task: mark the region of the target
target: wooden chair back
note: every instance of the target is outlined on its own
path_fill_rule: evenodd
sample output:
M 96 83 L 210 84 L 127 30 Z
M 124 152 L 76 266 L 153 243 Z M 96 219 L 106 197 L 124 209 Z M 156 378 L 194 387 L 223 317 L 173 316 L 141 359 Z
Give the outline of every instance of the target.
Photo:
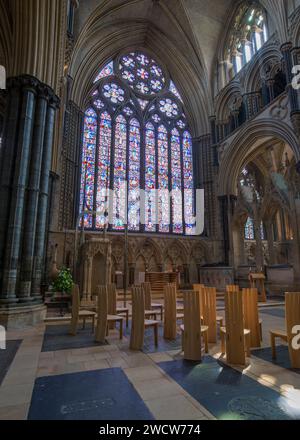
M 293 292 L 291 293 L 286 293 L 285 296 L 286 320 L 286 327 L 288 340 L 290 359 L 292 368 L 299 369 L 300 367 L 300 350 L 293 349 L 292 342 L 293 338 L 299 334 L 298 330 L 297 334 L 293 333 L 293 328 L 300 325 L 300 292 Z
M 75 283 L 72 288 L 71 294 L 72 302 L 72 307 L 71 311 L 72 317 L 71 316 L 70 334 L 75 336 L 77 332 L 78 323 L 79 319 L 80 301 L 80 297 L 79 286 Z
M 227 285 L 226 288 L 226 292 L 239 292 L 240 290 L 239 286 L 237 285 Z
M 151 283 L 149 282 L 145 282 L 144 284 L 143 282 L 141 286 L 144 292 L 145 302 L 145 310 L 151 310 Z
M 98 300 L 97 315 L 98 313 L 96 332 L 95 340 L 101 343 L 105 343 L 105 339 L 107 332 L 107 326 L 108 304 L 108 289 L 106 285 L 101 285 L 103 286 L 98 286 Z
M 242 291 L 243 300 L 244 320 L 244 324 L 245 328 L 250 330 L 250 348 L 255 348 L 261 346 L 261 340 L 259 319 L 258 306 L 258 290 L 255 288 L 245 289 L 245 287 Z
M 166 284 L 164 291 L 165 304 L 164 323 L 164 338 L 170 340 L 175 340 L 177 333 L 177 317 L 176 294 L 176 284 Z
M 246 361 L 245 352 L 244 323 L 243 310 L 243 298 L 241 293 L 237 291 L 233 291 L 225 293 L 225 308 L 226 330 L 226 352 L 227 362 L 230 364 L 245 365 Z
M 117 295 L 116 284 L 109 284 L 107 285 L 108 299 L 108 314 L 111 315 L 116 315 L 117 307 Z
M 201 312 L 203 316 L 204 305 L 203 296 L 203 294 L 204 284 L 194 284 L 193 286 L 193 290 L 195 291 L 199 291 L 200 292 Z
M 217 322 L 216 301 L 217 295 L 216 288 L 212 287 L 206 287 L 201 290 L 200 296 L 202 297 L 201 306 L 201 311 L 203 318 L 203 324 L 208 327 L 208 343 L 217 343 Z
M 144 292 L 141 287 L 132 287 L 132 324 L 130 340 L 130 350 L 141 350 L 143 346 L 144 342 L 145 320 L 145 301 Z
M 192 291 L 186 291 L 184 294 L 184 326 L 183 343 L 184 359 L 194 361 L 201 361 L 201 316 L 200 293 L 199 289 Z

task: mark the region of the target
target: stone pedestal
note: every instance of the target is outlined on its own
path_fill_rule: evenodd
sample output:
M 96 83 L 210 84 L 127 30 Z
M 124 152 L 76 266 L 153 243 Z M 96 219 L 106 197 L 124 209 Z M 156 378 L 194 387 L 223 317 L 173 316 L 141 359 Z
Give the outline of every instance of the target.
M 219 291 L 225 291 L 227 285 L 231 285 L 234 284 L 234 269 L 231 267 L 202 267 L 200 270 L 200 283 L 205 285 L 209 287 L 215 287 Z
M 5 327 L 7 331 L 8 330 L 24 329 L 25 328 L 34 326 L 43 322 L 46 316 L 47 308 L 45 305 L 41 304 L 34 305 L 29 305 L 23 306 L 4 308 L 0 308 L 0 325 Z

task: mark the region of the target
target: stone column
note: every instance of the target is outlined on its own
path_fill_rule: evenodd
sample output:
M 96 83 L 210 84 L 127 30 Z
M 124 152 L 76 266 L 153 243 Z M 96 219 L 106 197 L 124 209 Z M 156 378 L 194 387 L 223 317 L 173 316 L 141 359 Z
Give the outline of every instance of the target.
M 34 298 L 40 298 L 40 292 L 44 262 L 47 216 L 48 201 L 49 193 L 50 173 L 53 139 L 55 116 L 55 112 L 58 105 L 58 100 L 54 97 L 50 97 L 46 118 L 45 137 L 45 141 L 42 162 L 40 186 L 40 192 L 38 205 L 36 229 L 33 270 L 32 276 L 31 295 Z
M 4 126 L 1 151 L 0 172 L 0 202 L 1 206 L 0 213 L 0 291 L 2 282 L 3 275 L 4 255 L 9 216 L 9 208 L 12 192 L 12 180 L 14 167 L 15 147 L 17 134 L 18 114 L 18 110 L 22 97 L 18 81 L 9 80 L 7 84 L 8 89 L 7 96 L 7 100 L 6 117 L 4 122 Z
M 272 222 L 271 221 L 265 223 L 267 236 L 268 245 L 269 257 L 269 264 L 272 265 L 276 264 L 276 260 L 274 244 L 273 230 L 272 226 Z
M 292 49 L 292 43 L 288 42 L 281 46 L 281 50 L 283 57 L 284 61 L 285 71 L 287 82 L 287 88 L 290 102 L 291 110 L 292 114 L 295 111 L 299 111 L 297 91 L 292 87 L 292 81 L 293 77 L 292 70 L 293 66 Z
M 47 95 L 44 90 L 39 89 L 36 101 L 36 109 L 33 130 L 33 136 L 31 150 L 29 169 L 29 178 L 26 201 L 26 205 L 24 222 L 23 241 L 23 250 L 21 259 L 20 278 L 20 285 L 18 295 L 20 302 L 27 302 L 32 300 L 31 296 L 31 281 L 33 265 L 35 239 L 39 196 L 41 172 L 43 153 L 45 128 L 47 108 Z
M 19 85 L 21 96 L 21 109 L 20 113 L 15 109 L 19 126 L 17 137 L 14 133 L 6 132 L 8 140 L 12 135 L 16 143 L 12 144 L 15 160 L 15 165 L 13 175 L 12 194 L 9 213 L 9 223 L 6 236 L 6 247 L 4 253 L 4 268 L 0 304 L 7 304 L 17 302 L 16 293 L 20 254 L 22 241 L 22 229 L 24 216 L 25 200 L 25 191 L 29 168 L 30 151 L 35 107 L 36 89 L 38 84 L 37 80 L 29 76 L 24 76 L 11 81 Z M 12 128 L 13 124 L 9 126 Z
M 263 249 L 263 245 L 262 243 L 260 226 L 261 224 L 259 220 L 254 219 L 255 238 L 256 242 L 256 267 L 258 271 L 261 271 L 264 265 Z

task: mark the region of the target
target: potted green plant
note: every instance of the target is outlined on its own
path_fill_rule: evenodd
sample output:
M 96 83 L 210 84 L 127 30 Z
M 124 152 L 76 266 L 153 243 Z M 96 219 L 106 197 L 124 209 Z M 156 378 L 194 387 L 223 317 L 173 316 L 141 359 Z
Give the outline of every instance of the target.
M 74 283 L 73 280 L 72 273 L 71 275 L 71 270 L 67 268 L 62 268 L 59 272 L 58 276 L 57 277 L 53 283 L 53 289 L 55 292 L 59 292 L 63 294 L 63 295 L 68 294 L 70 294 L 71 291 Z

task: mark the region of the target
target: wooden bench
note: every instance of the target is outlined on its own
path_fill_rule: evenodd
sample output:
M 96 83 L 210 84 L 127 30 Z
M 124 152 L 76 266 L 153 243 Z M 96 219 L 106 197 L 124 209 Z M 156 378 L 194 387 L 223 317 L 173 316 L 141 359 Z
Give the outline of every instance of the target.
M 280 339 L 288 344 L 291 367 L 296 369 L 300 368 L 300 350 L 295 350 L 292 346 L 292 341 L 295 336 L 292 330 L 296 326 L 300 325 L 300 292 L 287 292 L 285 295 L 285 300 L 286 330 L 274 330 L 270 331 L 272 354 L 273 359 L 276 359 L 276 338 L 280 338 Z

